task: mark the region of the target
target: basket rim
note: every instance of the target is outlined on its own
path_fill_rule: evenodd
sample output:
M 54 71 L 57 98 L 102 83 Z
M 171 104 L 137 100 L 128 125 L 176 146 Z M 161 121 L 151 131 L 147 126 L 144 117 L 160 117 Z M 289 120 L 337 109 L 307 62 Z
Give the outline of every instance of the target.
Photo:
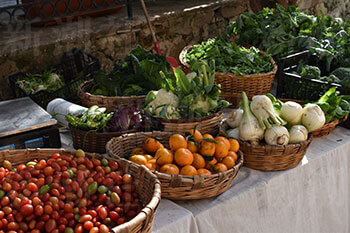
M 91 132 L 82 130 L 75 127 L 69 123 L 69 127 L 72 132 L 73 130 L 81 134 L 100 135 L 103 136 L 103 135 L 110 136 L 118 136 L 123 134 L 137 132 L 138 129 L 132 129 L 123 131 L 113 132 Z
M 110 150 L 110 145 L 120 138 L 131 137 L 132 137 L 136 134 L 152 134 L 150 135 L 157 134 L 164 134 L 164 136 L 168 136 L 174 134 L 176 134 L 176 132 L 170 132 L 156 131 L 152 131 L 150 132 L 137 132 L 129 134 L 124 134 L 118 137 L 115 137 L 110 140 L 106 145 L 106 150 L 107 154 L 114 157 L 114 153 Z M 239 156 L 238 161 L 239 161 L 235 166 L 231 168 L 226 171 L 209 175 L 198 175 L 196 176 L 200 176 L 208 178 L 212 178 L 214 177 L 216 178 L 222 175 L 225 175 L 232 171 L 236 169 L 238 169 L 243 165 L 244 159 L 244 155 L 243 153 L 240 149 L 237 153 Z M 175 175 L 171 175 L 164 173 L 163 173 L 156 171 L 150 171 L 154 174 L 170 179 L 173 177 L 177 177 L 191 179 L 193 182 L 193 176 L 179 175 L 181 174 Z M 142 166 L 144 165 L 140 165 L 134 164 L 138 166 Z M 116 158 L 125 158 L 117 156 L 119 157 Z
M 154 185 L 152 198 L 142 209 L 138 214 L 129 221 L 115 227 L 111 229 L 112 232 L 116 232 L 120 230 L 124 230 L 129 225 L 137 225 L 145 221 L 148 214 L 151 209 L 151 215 L 154 214 L 157 207 L 161 199 L 161 189 L 160 182 L 157 176 L 147 169 L 146 167 L 142 168 L 138 165 L 139 169 L 143 169 L 151 176 L 154 181 Z M 64 149 L 56 148 L 37 148 L 35 149 L 28 149 L 12 150 L 8 150 L 0 151 L 0 155 L 4 154 L 8 154 L 17 153 L 23 152 L 23 154 L 30 153 L 37 153 L 40 151 L 45 153 L 46 152 L 50 155 L 49 153 L 54 153 L 52 152 L 61 153 L 59 152 L 75 154 L 75 150 Z M 121 160 L 124 164 L 125 163 L 131 166 L 137 165 L 123 158 L 115 158 L 97 153 L 85 152 L 86 156 L 97 157 L 95 156 L 106 157 L 117 161 Z
M 90 93 L 85 89 L 87 88 L 86 86 L 91 84 L 93 83 L 93 79 L 90 79 L 80 84 L 78 88 L 78 94 L 80 98 L 88 98 L 103 99 L 109 100 L 124 99 L 126 100 L 131 99 L 141 99 L 146 98 L 146 95 L 142 95 L 136 96 L 138 95 L 126 96 L 110 96 L 98 95 L 94 95 Z
M 204 120 L 208 120 L 221 115 L 221 114 L 225 114 L 225 108 L 219 111 L 208 116 L 203 117 L 199 118 L 185 119 L 167 119 L 158 117 L 154 117 L 146 113 L 146 115 L 153 118 L 154 119 L 159 121 L 163 123 L 189 123 L 200 122 Z
M 277 74 L 278 66 L 277 64 L 271 55 L 270 61 L 273 66 L 272 70 L 266 73 L 260 73 L 244 75 L 239 75 L 231 73 L 225 72 L 215 72 L 215 75 L 223 75 L 227 76 L 228 75 L 232 77 L 237 77 L 252 78 L 256 78 L 273 75 Z M 196 45 L 188 45 L 183 48 L 184 49 L 180 52 L 179 57 L 180 63 L 187 68 L 191 68 L 189 64 L 186 62 L 185 57 L 185 56 L 191 48 Z M 267 53 L 263 51 L 258 52 L 265 55 L 267 55 Z

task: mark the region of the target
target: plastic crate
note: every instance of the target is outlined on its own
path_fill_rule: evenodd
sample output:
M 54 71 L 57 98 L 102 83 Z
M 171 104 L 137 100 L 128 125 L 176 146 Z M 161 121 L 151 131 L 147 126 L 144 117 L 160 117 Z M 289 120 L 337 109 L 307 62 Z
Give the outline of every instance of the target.
M 65 85 L 53 92 L 49 92 L 44 90 L 37 92 L 38 93 L 28 95 L 24 90 L 20 88 L 16 82 L 22 79 L 28 75 L 22 72 L 17 73 L 13 75 L 9 76 L 9 82 L 14 94 L 17 98 L 22 97 L 28 96 L 34 101 L 38 104 L 45 109 L 48 103 L 52 100 L 56 98 L 63 98 L 71 102 L 79 103 L 79 99 L 77 95 L 78 86 L 83 82 L 89 79 L 90 74 L 100 69 L 100 63 L 98 59 L 91 55 L 79 49 L 74 49 L 64 54 L 59 64 L 35 73 L 41 74 L 43 72 L 52 68 L 56 70 L 55 72 L 63 76 L 64 82 L 65 80 Z
M 280 71 L 277 75 L 277 97 L 279 98 L 294 99 L 306 101 L 315 101 L 319 99 L 324 93 L 332 87 L 337 87 L 337 89 L 340 93 L 345 95 L 350 94 L 350 88 L 343 88 L 340 84 L 330 83 L 314 79 L 307 79 L 300 77 L 300 75 L 295 74 L 291 73 L 296 70 L 298 62 L 306 59 L 308 64 L 320 67 L 321 71 L 321 76 L 329 75 L 324 69 L 325 65 L 318 61 L 317 57 L 311 55 L 308 51 L 305 51 L 300 53 L 294 54 L 281 59 L 278 62 Z

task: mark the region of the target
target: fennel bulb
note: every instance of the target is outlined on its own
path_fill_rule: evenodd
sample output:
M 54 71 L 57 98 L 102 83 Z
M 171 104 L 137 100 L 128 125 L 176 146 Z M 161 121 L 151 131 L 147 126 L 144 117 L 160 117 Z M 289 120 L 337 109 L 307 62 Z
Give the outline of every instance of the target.
M 302 125 L 303 125 L 307 128 L 308 132 L 310 132 L 316 130 L 320 128 L 324 125 L 326 120 L 325 115 L 321 108 L 316 104 L 307 104 L 303 109 L 303 113 L 301 121 Z
M 231 129 L 227 131 L 227 134 L 228 138 L 232 138 L 239 139 L 239 128 L 233 128 L 235 129 Z
M 253 144 L 258 144 L 259 140 L 261 140 L 264 136 L 264 129 L 260 127 L 258 120 L 255 117 L 250 110 L 248 98 L 245 92 L 242 92 L 242 100 L 244 113 L 240 122 L 239 129 L 239 135 L 240 139 L 251 142 Z
M 228 125 L 232 128 L 236 128 L 240 126 L 239 125 L 243 115 L 243 109 L 238 108 L 240 109 L 235 109 L 230 112 L 228 117 L 226 121 Z
M 286 123 L 278 114 L 276 111 L 270 98 L 265 95 L 257 95 L 252 98 L 252 101 L 250 107 L 251 110 L 257 119 L 260 125 L 260 127 L 264 129 L 273 127 L 271 126 L 274 125 L 285 125 Z
M 287 129 L 283 126 L 277 126 L 275 125 L 270 128 L 266 130 L 264 140 L 265 138 L 265 142 L 269 145 L 287 145 L 289 141 L 289 133 Z
M 293 144 L 302 142 L 303 141 L 307 140 L 308 136 L 308 132 L 306 128 L 302 125 L 296 125 L 292 126 L 289 132 L 290 136 L 289 143 L 293 143 Z
M 301 105 L 295 102 L 291 101 L 286 101 L 288 102 L 283 103 L 280 111 L 280 115 L 284 120 L 288 122 L 289 125 L 295 125 L 300 124 L 303 112 L 303 109 Z

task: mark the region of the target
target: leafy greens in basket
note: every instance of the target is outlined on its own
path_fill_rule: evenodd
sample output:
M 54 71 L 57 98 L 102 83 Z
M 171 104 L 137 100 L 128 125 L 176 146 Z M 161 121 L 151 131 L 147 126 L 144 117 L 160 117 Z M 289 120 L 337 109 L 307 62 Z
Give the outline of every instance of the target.
M 229 105 L 227 101 L 219 99 L 220 93 L 220 85 L 214 83 L 214 79 L 215 73 L 204 61 L 193 64 L 191 68 L 195 71 L 186 75 L 181 69 L 174 68 L 174 74 L 176 81 L 176 87 L 172 85 L 168 85 L 168 88 L 164 88 L 157 91 L 152 91 L 147 94 L 145 105 L 146 105 L 145 110 L 151 116 L 169 119 L 188 119 L 204 117 L 217 112 Z
M 253 47 L 249 49 L 244 48 L 240 47 L 235 44 L 227 42 L 221 37 L 217 37 L 204 42 L 199 45 L 194 45 L 191 50 L 187 52 L 185 59 L 191 66 L 197 62 L 201 60 L 206 62 L 211 65 L 211 68 L 215 67 L 216 72 L 224 72 L 231 73 L 244 76 L 245 75 L 254 74 L 267 73 L 271 71 L 273 67 L 270 61 L 270 56 L 265 55 L 261 55 L 259 50 Z M 214 60 L 215 64 L 212 64 L 211 60 Z
M 167 61 L 165 56 L 157 54 L 153 54 L 139 46 L 132 50 L 126 55 L 125 59 L 118 62 L 111 73 L 107 74 L 102 72 L 95 74 L 94 79 L 94 86 L 90 92 L 95 95 L 114 96 L 120 96 L 143 95 L 147 94 L 151 90 L 157 90 L 161 88 L 165 88 L 168 84 L 173 82 L 170 65 Z M 164 75 L 160 76 L 160 71 L 162 71 Z
M 62 77 L 59 74 L 55 73 L 55 69 L 51 69 L 47 71 L 46 71 L 41 74 L 30 74 L 28 75 L 24 78 L 16 82 L 19 86 L 26 94 L 31 95 L 29 94 L 34 94 L 42 90 L 48 91 L 49 92 L 53 92 L 60 88 L 64 86 L 64 81 Z

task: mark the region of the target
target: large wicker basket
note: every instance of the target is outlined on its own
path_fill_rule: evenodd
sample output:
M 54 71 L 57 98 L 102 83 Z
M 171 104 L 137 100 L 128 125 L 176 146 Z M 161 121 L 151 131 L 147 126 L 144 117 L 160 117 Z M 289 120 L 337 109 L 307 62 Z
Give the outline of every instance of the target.
M 106 107 L 108 111 L 113 111 L 118 107 L 132 106 L 140 108 L 144 107 L 145 98 L 146 96 L 145 95 L 137 96 L 118 96 L 114 97 L 97 95 L 93 95 L 89 93 L 93 85 L 93 80 L 89 80 L 81 84 L 78 89 L 78 95 L 83 105 L 87 107 L 92 107 L 90 106 L 96 105 L 102 107 Z
M 275 171 L 284 170 L 296 167 L 300 162 L 306 153 L 307 149 L 311 142 L 312 138 L 312 134 L 309 133 L 308 140 L 297 144 L 289 144 L 285 146 L 273 146 L 264 144 L 254 145 L 248 142 L 239 140 L 240 148 L 244 154 L 244 166 L 254 169 L 258 170 L 269 171 Z M 226 122 L 226 119 L 220 123 L 220 134 L 227 137 L 226 131 L 229 127 Z
M 123 233 L 127 232 L 134 233 L 151 233 L 153 225 L 155 213 L 161 197 L 161 190 L 159 181 L 156 176 L 147 169 L 143 167 L 142 168 L 124 159 L 118 159 L 116 160 L 124 172 L 127 172 L 136 178 L 135 181 L 136 190 L 140 195 L 140 199 L 145 206 L 139 214 L 131 220 L 112 229 L 113 232 L 118 233 Z M 68 155 L 76 152 L 72 151 L 55 149 L 30 149 L 26 150 L 0 151 L 0 164 L 5 160 L 9 160 L 15 165 L 22 163 L 25 163 L 33 159 L 48 159 L 55 153 L 66 154 Z M 87 156 L 91 157 L 102 158 L 102 155 L 91 153 L 86 153 Z
M 243 154 L 240 150 L 238 153 L 239 157 L 235 166 L 227 171 L 220 173 L 207 176 L 198 175 L 194 176 L 172 175 L 161 173 L 156 171 L 154 172 L 161 182 L 162 197 L 174 200 L 179 200 L 200 199 L 214 197 L 224 192 L 232 185 L 239 170 L 243 163 Z M 119 137 L 111 139 L 107 144 L 106 149 L 108 154 L 113 157 L 120 158 L 127 157 L 135 147 L 140 147 L 145 139 L 149 137 L 157 138 L 163 145 L 168 147 L 167 141 L 173 133 L 169 132 L 162 132 L 155 131 L 151 132 L 142 132 L 123 135 Z
M 254 74 L 242 76 L 230 73 L 216 72 L 215 75 L 215 79 L 216 83 L 221 84 L 221 97 L 228 101 L 232 103 L 232 107 L 237 107 L 241 99 L 241 94 L 244 90 L 249 98 L 251 98 L 255 95 L 260 95 L 265 94 L 270 92 L 273 84 L 274 78 L 277 72 L 277 66 L 274 60 L 271 57 L 271 63 L 273 64 L 273 68 L 270 72 L 262 74 Z M 191 72 L 190 65 L 186 62 L 185 57 L 187 53 L 194 46 L 187 46 L 180 52 L 179 59 L 184 68 L 185 72 Z M 264 54 L 263 52 L 260 53 Z
M 182 120 L 182 119 L 177 120 L 175 119 L 153 118 L 157 121 L 159 126 L 157 130 L 161 131 L 170 132 L 185 132 L 189 130 L 194 128 L 197 124 L 198 126 L 198 130 L 203 133 L 208 133 L 214 135 L 216 135 L 219 131 L 219 124 L 224 118 L 225 114 L 223 110 L 216 113 L 206 117 L 190 119 L 186 119 Z
M 104 153 L 106 152 L 106 145 L 108 141 L 114 137 L 117 137 L 123 134 L 124 134 L 130 133 L 138 131 L 136 129 L 118 132 L 90 132 L 81 130 L 76 128 L 71 125 L 69 125 L 69 129 L 70 128 L 73 141 L 73 147 L 76 149 L 82 149 L 87 152 Z

